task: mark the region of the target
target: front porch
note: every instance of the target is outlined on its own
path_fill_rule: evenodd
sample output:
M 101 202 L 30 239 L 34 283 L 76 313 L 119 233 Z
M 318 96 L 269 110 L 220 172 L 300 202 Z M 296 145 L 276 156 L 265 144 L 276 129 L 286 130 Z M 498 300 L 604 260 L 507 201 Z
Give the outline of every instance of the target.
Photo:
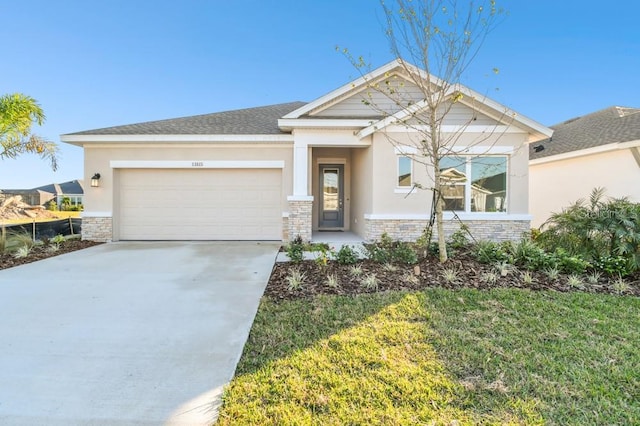
M 357 221 L 364 213 L 364 200 L 371 198 L 372 185 L 362 185 L 362 182 L 369 182 L 363 160 L 370 147 L 366 145 L 357 147 L 345 146 L 336 146 L 308 146 L 303 149 L 294 148 L 294 171 L 293 182 L 294 194 L 288 197 L 289 211 L 286 221 L 287 239 L 291 240 L 299 236 L 306 241 L 316 241 L 332 243 L 360 243 L 366 239 L 362 220 Z M 305 169 L 296 167 L 299 161 L 306 165 Z

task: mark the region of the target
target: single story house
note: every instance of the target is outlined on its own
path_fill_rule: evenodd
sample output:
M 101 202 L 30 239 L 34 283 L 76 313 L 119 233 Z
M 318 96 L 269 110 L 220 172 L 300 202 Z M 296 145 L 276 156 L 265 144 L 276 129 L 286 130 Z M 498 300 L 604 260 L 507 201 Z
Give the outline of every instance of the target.
M 588 198 L 593 188 L 602 187 L 606 189 L 605 195 L 612 197 L 628 197 L 631 201 L 640 202 L 640 108 L 613 106 L 584 116 L 571 119 L 551 127 L 554 131 L 552 137 L 530 145 L 530 202 L 533 219 L 532 225 L 538 227 L 544 223 L 553 212 L 560 212 L 564 208 L 581 198 Z
M 34 206 L 42 206 L 47 207 L 52 200 L 57 204 L 58 208 L 62 208 L 64 198 L 68 198 L 70 206 L 83 206 L 84 186 L 82 180 L 73 180 L 67 182 L 50 184 L 41 186 L 31 189 L 7 189 L 0 191 L 6 195 L 20 195 L 25 203 Z
M 394 238 L 413 239 L 421 235 L 431 214 L 433 170 L 417 160 L 416 129 L 400 124 L 424 104 L 424 96 L 414 82 L 429 77 L 417 68 L 395 60 L 311 102 L 296 102 L 99 129 L 61 135 L 64 142 L 84 147 L 85 179 L 100 175 L 99 184 L 84 195 L 83 238 L 94 240 L 286 240 L 299 236 L 310 241 L 315 231 L 351 231 L 366 240 L 377 240 L 385 231 Z M 464 221 L 478 238 L 506 239 L 517 238 L 530 227 L 528 199 L 528 144 L 550 137 L 552 130 L 458 84 L 451 94 L 452 109 L 443 120 L 442 133 L 462 132 L 441 165 L 442 170 L 456 169 L 455 189 L 442 194 L 455 211 L 446 211 L 447 233 L 459 228 L 458 218 Z M 408 108 L 399 108 L 372 87 L 390 80 L 413 100 Z M 430 81 L 438 85 L 438 80 L 430 75 Z M 372 108 L 371 96 L 379 108 Z

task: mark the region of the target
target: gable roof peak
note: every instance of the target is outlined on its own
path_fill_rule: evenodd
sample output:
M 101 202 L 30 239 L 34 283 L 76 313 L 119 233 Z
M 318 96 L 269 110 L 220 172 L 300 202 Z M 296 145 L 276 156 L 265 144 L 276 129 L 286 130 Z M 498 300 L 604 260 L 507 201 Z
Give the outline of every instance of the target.
M 633 114 L 640 113 L 640 108 L 625 107 L 619 106 L 615 106 L 617 107 L 613 107 L 616 109 L 619 116 L 622 117 L 628 116 Z

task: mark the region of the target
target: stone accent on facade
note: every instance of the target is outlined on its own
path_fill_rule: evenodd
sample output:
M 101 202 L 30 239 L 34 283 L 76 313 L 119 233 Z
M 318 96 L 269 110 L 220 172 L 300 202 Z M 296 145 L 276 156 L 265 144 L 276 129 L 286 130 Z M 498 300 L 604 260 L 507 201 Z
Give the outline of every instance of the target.
M 297 236 L 301 237 L 303 241 L 311 241 L 312 237 L 312 211 L 313 199 L 309 200 L 289 200 L 289 204 L 288 231 L 287 240 L 296 238 Z
M 477 240 L 503 241 L 512 240 L 519 240 L 525 232 L 530 231 L 530 221 L 526 220 L 466 220 L 462 222 L 468 227 L 471 234 Z M 428 222 L 424 220 L 410 220 L 404 219 L 400 220 L 380 219 L 365 219 L 366 241 L 372 241 L 379 240 L 385 231 L 393 240 L 410 241 L 414 241 L 421 236 Z M 452 220 L 444 220 L 445 233 L 448 239 L 455 232 L 460 229 L 461 222 Z M 434 239 L 438 236 L 434 226 Z
M 282 241 L 287 242 L 289 241 L 289 223 L 288 216 L 283 216 L 282 221 Z
M 82 222 L 82 240 L 85 240 L 101 242 L 111 242 L 113 233 L 112 217 L 83 217 Z

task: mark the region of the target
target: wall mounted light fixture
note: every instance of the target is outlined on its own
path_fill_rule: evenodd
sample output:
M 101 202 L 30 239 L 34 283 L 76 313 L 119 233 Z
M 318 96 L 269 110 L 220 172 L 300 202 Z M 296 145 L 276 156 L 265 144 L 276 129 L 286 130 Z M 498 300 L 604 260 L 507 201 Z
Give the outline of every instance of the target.
M 100 173 L 96 173 L 92 176 L 91 181 L 91 187 L 99 187 L 99 181 L 101 177 Z

